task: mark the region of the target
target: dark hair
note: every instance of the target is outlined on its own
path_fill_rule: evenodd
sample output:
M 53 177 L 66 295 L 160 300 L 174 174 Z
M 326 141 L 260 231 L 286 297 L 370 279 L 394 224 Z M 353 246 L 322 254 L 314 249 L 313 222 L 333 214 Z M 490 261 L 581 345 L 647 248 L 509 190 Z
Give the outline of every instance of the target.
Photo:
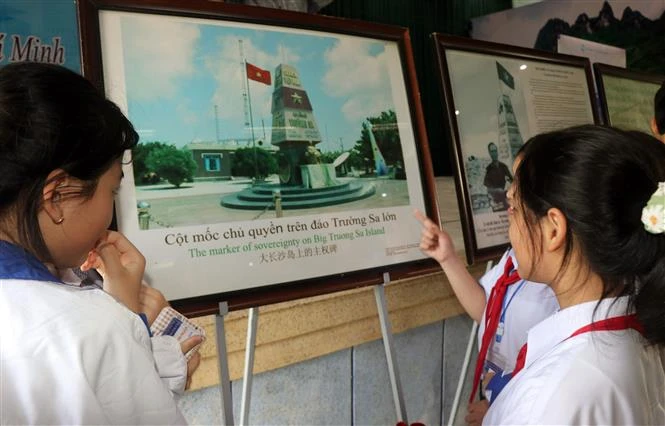
M 658 131 L 661 135 L 665 134 L 665 80 L 659 89 L 656 93 L 654 97 L 654 115 Z
M 17 242 L 42 260 L 47 261 L 52 259 L 43 239 L 37 219 L 43 200 L 43 192 L 48 175 L 56 169 L 61 169 L 69 175 L 84 182 L 82 187 L 67 189 L 63 196 L 90 198 L 93 194 L 99 178 L 127 149 L 131 149 L 138 141 L 138 136 L 132 125 L 115 104 L 110 101 L 87 80 L 74 72 L 60 66 L 30 62 L 7 64 L 0 69 L 0 169 L 2 173 L 0 180 L 0 226 L 6 227 L 15 220 Z
M 568 224 L 563 269 L 569 263 L 574 241 L 587 261 L 590 269 L 601 277 L 603 284 L 602 298 L 615 294 L 628 295 L 645 329 L 645 337 L 652 343 L 665 344 L 665 235 L 655 235 L 646 231 L 641 220 L 642 210 L 660 182 L 665 181 L 665 145 L 646 133 L 588 125 L 537 135 L 526 144 L 522 160 L 516 172 L 516 184 L 517 200 L 523 208 L 528 229 L 533 231 L 539 218 L 545 216 L 550 208 L 558 208 L 565 215 Z

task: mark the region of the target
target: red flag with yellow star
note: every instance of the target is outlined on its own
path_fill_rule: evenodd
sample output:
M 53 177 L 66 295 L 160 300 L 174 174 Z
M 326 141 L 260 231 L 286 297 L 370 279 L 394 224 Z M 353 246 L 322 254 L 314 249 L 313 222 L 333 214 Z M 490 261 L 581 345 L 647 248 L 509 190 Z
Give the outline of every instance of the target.
M 260 68 L 250 63 L 246 62 L 246 66 L 247 78 L 267 85 L 271 85 L 271 76 L 269 71 Z

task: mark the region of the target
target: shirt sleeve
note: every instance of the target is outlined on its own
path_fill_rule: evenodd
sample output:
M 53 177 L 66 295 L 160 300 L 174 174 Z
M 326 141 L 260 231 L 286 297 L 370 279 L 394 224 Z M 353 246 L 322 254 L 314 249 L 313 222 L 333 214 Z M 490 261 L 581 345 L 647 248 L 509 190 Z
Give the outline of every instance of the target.
M 507 250 L 503 255 L 497 264 L 486 273 L 480 278 L 479 282 L 485 291 L 486 295 L 486 299 L 489 298 L 489 295 L 496 282 L 501 276 L 503 273 L 504 267 L 507 260 L 511 253 L 511 250 Z
M 153 354 L 157 371 L 159 375 L 164 383 L 172 393 L 179 395 L 183 394 L 187 379 L 187 362 L 181 348 L 180 343 L 175 337 L 166 335 L 161 335 L 151 337 Z
M 491 179 L 490 174 L 491 164 L 486 167 L 483 181 L 483 185 L 487 187 L 487 186 L 491 186 Z
M 105 335 L 105 347 L 98 368 L 95 393 L 107 417 L 115 423 L 132 424 L 186 424 L 169 389 L 162 380 L 155 365 L 156 361 L 149 343 L 145 345 L 146 330 L 143 322 L 135 315 L 130 334 L 125 328 L 109 329 L 99 335 Z

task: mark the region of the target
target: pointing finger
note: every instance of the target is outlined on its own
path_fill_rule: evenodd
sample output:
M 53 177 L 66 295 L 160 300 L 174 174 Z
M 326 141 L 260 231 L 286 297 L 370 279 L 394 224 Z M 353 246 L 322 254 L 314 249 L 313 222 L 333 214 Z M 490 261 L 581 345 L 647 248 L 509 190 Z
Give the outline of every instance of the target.
M 417 209 L 414 209 L 414 215 L 418 221 L 420 221 L 424 228 L 430 230 L 430 231 L 438 233 L 438 232 L 440 228 L 430 219 L 421 211 Z

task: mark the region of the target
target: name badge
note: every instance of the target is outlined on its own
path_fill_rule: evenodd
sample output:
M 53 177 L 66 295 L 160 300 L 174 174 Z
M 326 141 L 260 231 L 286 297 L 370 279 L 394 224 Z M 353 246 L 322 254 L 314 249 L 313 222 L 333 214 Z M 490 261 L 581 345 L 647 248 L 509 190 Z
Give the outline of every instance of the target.
M 496 332 L 495 337 L 496 344 L 501 342 L 504 331 L 504 324 L 503 322 L 499 322 Z

